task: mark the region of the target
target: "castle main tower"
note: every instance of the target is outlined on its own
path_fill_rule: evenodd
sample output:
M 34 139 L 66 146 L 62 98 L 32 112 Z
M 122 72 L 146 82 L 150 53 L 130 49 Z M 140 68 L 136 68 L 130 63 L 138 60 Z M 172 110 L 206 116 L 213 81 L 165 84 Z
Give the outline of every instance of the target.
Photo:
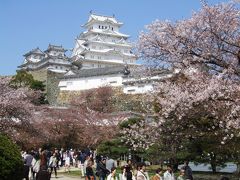
M 76 63 L 82 63 L 82 69 L 87 69 L 109 67 L 123 65 L 127 64 L 129 66 L 136 65 L 136 61 L 137 57 L 131 52 L 132 46 L 128 41 L 129 35 L 124 34 L 118 31 L 123 24 L 123 23 L 116 20 L 115 16 L 106 16 L 93 14 L 91 13 L 87 23 L 83 25 L 86 30 L 77 37 L 74 49 L 73 48 L 72 59 Z

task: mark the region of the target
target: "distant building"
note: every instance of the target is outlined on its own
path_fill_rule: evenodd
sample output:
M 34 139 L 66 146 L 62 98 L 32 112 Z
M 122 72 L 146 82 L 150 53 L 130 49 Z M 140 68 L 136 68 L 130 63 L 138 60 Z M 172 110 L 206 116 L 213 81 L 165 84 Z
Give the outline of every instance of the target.
M 136 61 L 137 57 L 131 52 L 132 46 L 128 41 L 129 35 L 124 34 L 119 32 L 120 28 L 124 23 L 118 21 L 114 16 L 107 16 L 91 14 L 86 24 L 82 26 L 87 30 L 82 33 L 77 37 L 74 49 L 73 48 L 72 59 L 76 63 L 81 63 L 83 69 L 101 68 L 117 66 L 127 64 L 129 65 L 127 66 L 136 65 Z
M 70 70 L 72 65 L 70 59 L 70 58 L 65 55 L 66 50 L 61 46 L 58 46 L 49 44 L 48 48 L 44 52 L 42 51 L 38 48 L 32 50 L 24 55 L 24 61 L 22 65 L 18 66 L 21 69 L 29 71 L 36 71 L 45 69 L 58 72 L 61 73 L 65 73 Z

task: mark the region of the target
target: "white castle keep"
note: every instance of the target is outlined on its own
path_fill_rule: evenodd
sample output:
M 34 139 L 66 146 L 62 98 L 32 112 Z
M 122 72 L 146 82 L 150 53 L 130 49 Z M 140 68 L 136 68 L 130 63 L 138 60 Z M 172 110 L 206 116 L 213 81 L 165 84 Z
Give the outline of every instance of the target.
M 136 65 L 136 61 L 137 57 L 131 52 L 132 46 L 128 41 L 129 35 L 124 34 L 120 32 L 119 33 L 120 27 L 124 24 L 118 21 L 117 21 L 115 17 L 106 16 L 91 14 L 86 24 L 81 27 L 87 29 L 77 37 L 74 49 L 73 50 L 72 57 L 73 61 L 79 61 L 82 65 L 82 69 L 88 69 L 97 68 L 110 67 L 122 65 L 126 64 L 130 65 Z

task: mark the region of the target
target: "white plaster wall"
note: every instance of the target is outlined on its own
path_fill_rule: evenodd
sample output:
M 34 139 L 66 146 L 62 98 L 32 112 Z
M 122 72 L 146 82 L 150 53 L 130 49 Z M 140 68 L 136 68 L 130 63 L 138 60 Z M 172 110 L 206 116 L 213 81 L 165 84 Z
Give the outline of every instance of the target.
M 85 78 L 77 79 L 66 80 L 62 79 L 59 84 L 59 86 L 60 90 L 75 91 L 87 90 L 89 89 L 96 88 L 109 85 L 114 87 L 118 86 L 122 86 L 122 79 L 121 75 L 117 74 L 118 75 L 104 76 L 98 76 Z
M 127 85 L 129 86 L 124 85 L 123 88 L 123 92 L 126 94 L 139 94 L 146 93 L 153 90 L 153 85 L 149 83 L 149 84 L 133 85 L 131 86 Z

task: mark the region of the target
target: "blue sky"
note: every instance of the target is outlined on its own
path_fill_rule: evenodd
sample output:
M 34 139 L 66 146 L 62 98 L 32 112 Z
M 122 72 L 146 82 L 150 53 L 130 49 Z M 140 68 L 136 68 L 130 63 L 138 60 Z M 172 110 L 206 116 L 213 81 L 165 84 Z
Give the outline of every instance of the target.
M 0 0 L 0 60 L 1 64 L 0 69 L 0 75 L 10 75 L 14 74 L 17 68 L 23 61 L 23 54 L 37 47 L 45 51 L 49 43 L 59 45 L 63 45 L 65 48 L 70 49 L 74 47 L 74 40 L 83 30 L 80 26 L 87 21 L 91 9 L 94 13 L 106 15 L 112 15 L 114 14 L 119 21 L 124 22 L 124 26 L 122 28 L 122 32 L 131 35 L 131 41 L 136 41 L 140 31 L 144 30 L 144 26 L 152 22 L 157 19 L 164 20 L 166 19 L 174 21 L 190 17 L 192 12 L 200 9 L 200 0 Z M 209 4 L 215 4 L 221 2 L 227 2 L 227 0 L 208 0 Z

